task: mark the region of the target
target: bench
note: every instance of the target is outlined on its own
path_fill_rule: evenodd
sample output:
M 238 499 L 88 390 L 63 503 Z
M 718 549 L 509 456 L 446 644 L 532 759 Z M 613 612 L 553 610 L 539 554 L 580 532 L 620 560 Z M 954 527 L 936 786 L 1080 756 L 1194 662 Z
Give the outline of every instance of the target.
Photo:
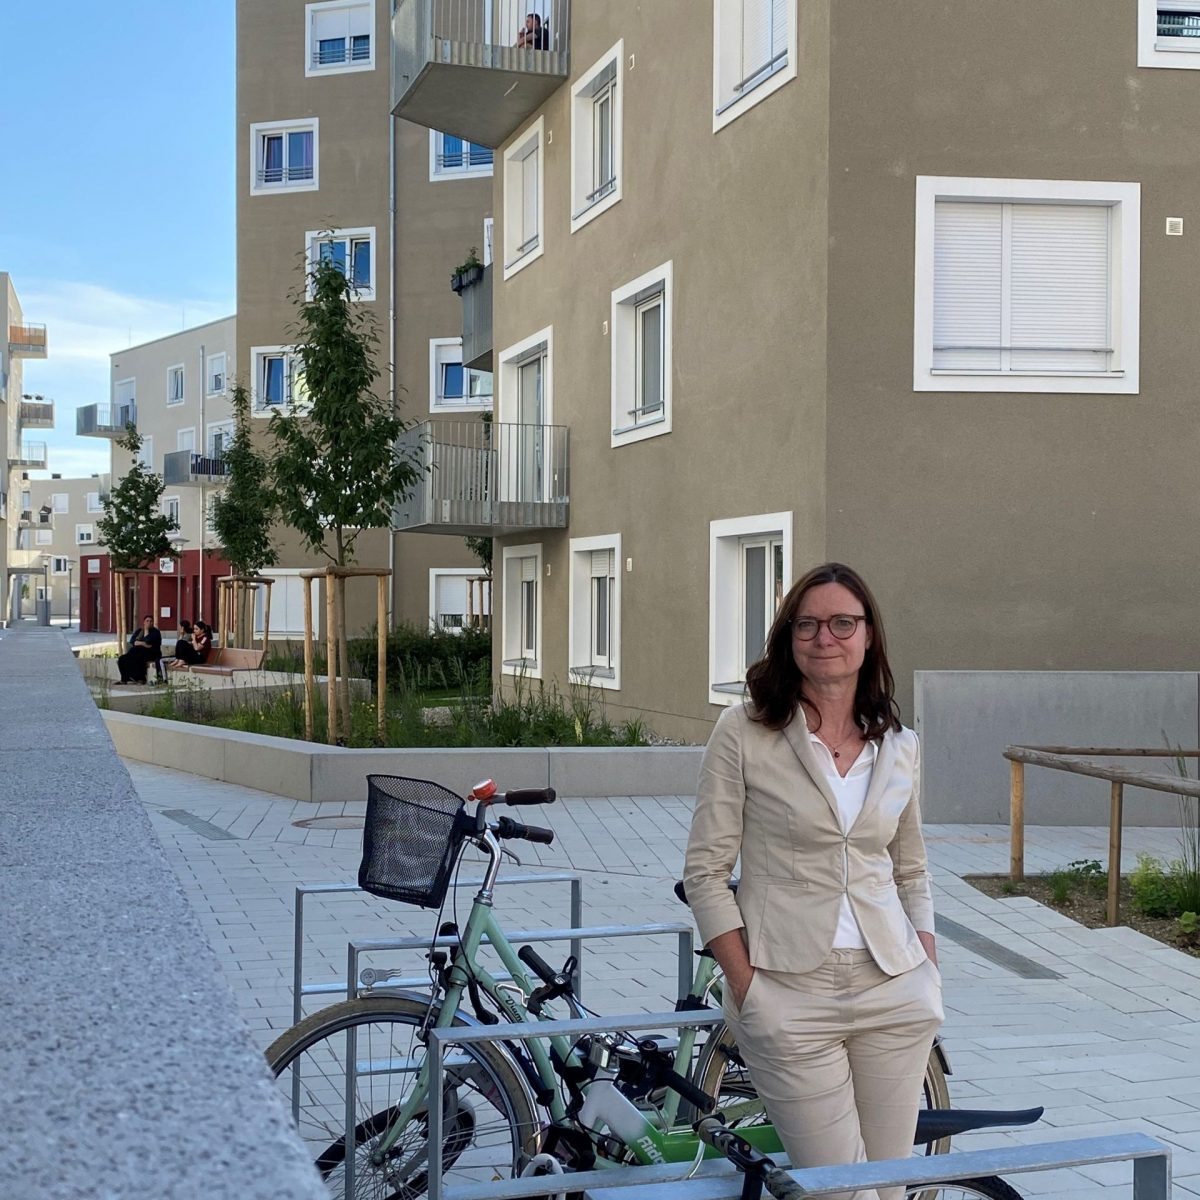
M 264 651 L 234 648 L 219 648 L 211 651 L 206 662 L 190 666 L 178 660 L 171 664 L 171 669 L 201 674 L 212 674 L 232 676 L 235 670 L 260 670 L 264 657 Z

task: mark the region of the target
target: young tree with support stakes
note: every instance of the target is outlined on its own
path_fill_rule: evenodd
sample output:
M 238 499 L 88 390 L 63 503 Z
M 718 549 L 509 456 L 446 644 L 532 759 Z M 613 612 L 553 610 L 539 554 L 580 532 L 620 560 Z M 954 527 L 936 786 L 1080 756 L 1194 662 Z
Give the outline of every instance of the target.
M 213 527 L 232 573 L 232 592 L 230 608 L 236 616 L 233 629 L 222 629 L 228 639 L 223 645 L 249 645 L 251 639 L 246 604 L 251 588 L 265 587 L 264 608 L 264 652 L 266 647 L 270 602 L 270 583 L 254 584 L 263 568 L 277 564 L 278 555 L 271 537 L 276 511 L 270 480 L 270 465 L 254 444 L 251 429 L 250 399 L 244 386 L 238 385 L 233 389 L 232 401 L 235 417 L 235 433 L 221 456 L 228 468 L 228 481 L 215 497 L 213 505 Z
M 107 549 L 116 586 L 116 623 L 119 643 L 124 646 L 126 633 L 123 590 L 124 576 L 149 572 L 159 559 L 179 557 L 168 535 L 179 529 L 178 524 L 162 510 L 161 500 L 165 486 L 162 478 L 141 460 L 140 453 L 143 442 L 134 425 L 130 424 L 115 444 L 132 455 L 133 461 L 126 474 L 110 491 L 104 502 L 104 515 L 97 520 L 98 544 Z M 158 619 L 158 577 L 156 573 L 154 584 L 155 621 Z
M 352 569 L 357 539 L 367 529 L 391 529 L 394 508 L 420 479 L 419 469 L 399 452 L 397 442 L 406 425 L 377 389 L 382 374 L 376 364 L 378 335 L 374 318 L 366 308 L 353 303 L 353 285 L 336 261 L 321 258 L 307 270 L 307 290 L 295 296 L 298 318 L 291 333 L 300 368 L 293 382 L 291 409 L 277 412 L 271 418 L 273 491 L 281 520 L 299 532 L 307 548 L 327 560 L 326 580 L 330 729 L 345 737 L 349 732 L 348 644 L 346 625 L 345 578 L 366 569 Z M 312 661 L 312 623 L 306 618 L 305 646 L 306 664 Z M 383 655 L 377 669 L 386 670 Z

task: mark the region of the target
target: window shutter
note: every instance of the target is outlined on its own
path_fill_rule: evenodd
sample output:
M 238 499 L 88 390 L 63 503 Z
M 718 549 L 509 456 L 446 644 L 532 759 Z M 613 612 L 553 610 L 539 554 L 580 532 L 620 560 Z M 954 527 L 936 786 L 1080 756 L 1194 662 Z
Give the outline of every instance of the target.
M 999 370 L 1001 366 L 1002 327 L 1003 237 L 1003 205 L 994 203 L 938 202 L 935 211 L 933 368 L 951 370 Z
M 772 43 L 771 47 L 772 61 L 785 58 L 788 47 L 788 13 L 791 0 L 772 0 Z
M 536 579 L 536 567 L 537 561 L 535 557 L 525 557 L 520 560 L 520 578 L 522 583 L 533 581 Z
M 1012 208 L 1011 259 L 1011 369 L 1016 370 L 1062 370 L 1074 372 L 1106 371 L 1109 367 L 1110 329 L 1109 256 L 1110 208 L 1098 205 L 1013 204 Z
M 536 236 L 538 228 L 537 204 L 538 200 L 538 153 L 536 147 L 522 161 L 522 188 L 523 220 L 521 245 L 527 244 Z
M 590 96 L 595 97 L 604 91 L 616 78 L 616 60 L 610 62 L 599 72 L 590 85 L 588 92 Z
M 771 17 L 776 0 L 742 0 L 742 82 L 768 67 L 772 56 Z
M 346 38 L 351 21 L 345 8 L 318 10 L 313 13 L 312 37 L 315 47 L 320 41 Z
M 362 5 L 349 10 L 348 16 L 349 20 L 349 35 L 352 37 L 369 36 L 372 32 L 370 24 L 370 6 Z
M 608 577 L 614 574 L 613 567 L 614 553 L 612 549 L 591 551 L 590 560 L 590 577 Z

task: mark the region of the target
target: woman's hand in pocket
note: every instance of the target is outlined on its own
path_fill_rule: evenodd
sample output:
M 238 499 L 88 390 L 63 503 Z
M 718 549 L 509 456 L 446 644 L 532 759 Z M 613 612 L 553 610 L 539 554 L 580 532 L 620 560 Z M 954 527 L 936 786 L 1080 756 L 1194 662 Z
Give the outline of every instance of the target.
M 746 997 L 754 977 L 755 969 L 751 966 L 747 966 L 746 970 L 736 978 L 726 976 L 738 1013 L 743 1009 Z

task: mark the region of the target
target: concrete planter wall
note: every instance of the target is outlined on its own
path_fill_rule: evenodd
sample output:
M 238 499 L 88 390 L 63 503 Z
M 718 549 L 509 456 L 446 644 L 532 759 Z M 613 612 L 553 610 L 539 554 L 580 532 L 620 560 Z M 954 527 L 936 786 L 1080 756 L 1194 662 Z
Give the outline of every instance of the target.
M 430 779 L 462 794 L 482 778 L 493 778 L 502 789 L 553 786 L 562 796 L 591 797 L 622 795 L 695 795 L 702 747 L 575 748 L 353 749 L 327 746 L 105 710 L 101 713 L 118 752 L 124 757 L 309 802 L 365 800 L 367 773 L 383 773 Z

